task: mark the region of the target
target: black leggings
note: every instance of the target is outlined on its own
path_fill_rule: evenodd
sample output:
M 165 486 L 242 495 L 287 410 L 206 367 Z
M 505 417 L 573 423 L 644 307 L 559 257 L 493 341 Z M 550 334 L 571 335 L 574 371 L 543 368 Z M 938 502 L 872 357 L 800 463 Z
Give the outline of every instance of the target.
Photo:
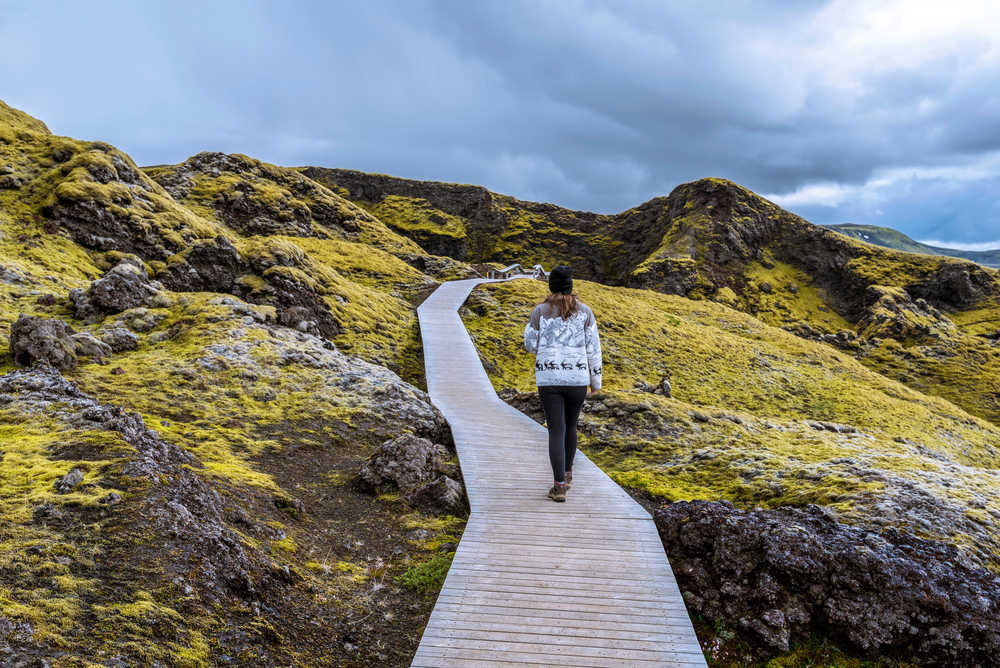
M 577 420 L 587 393 L 587 386 L 540 386 L 538 390 L 545 413 L 549 439 L 549 455 L 555 481 L 565 483 L 565 471 L 572 468 L 577 445 Z

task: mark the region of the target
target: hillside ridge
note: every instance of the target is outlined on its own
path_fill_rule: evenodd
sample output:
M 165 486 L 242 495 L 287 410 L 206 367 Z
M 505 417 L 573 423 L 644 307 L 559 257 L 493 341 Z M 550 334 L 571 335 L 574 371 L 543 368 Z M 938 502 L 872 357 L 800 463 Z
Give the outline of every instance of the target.
M 1000 249 L 995 249 L 980 251 L 973 251 L 929 245 L 915 240 L 899 231 L 891 228 L 869 225 L 846 223 L 826 225 L 833 230 L 862 241 L 876 245 L 917 253 L 936 255 L 942 255 L 967 259 L 992 268 L 1000 268 Z

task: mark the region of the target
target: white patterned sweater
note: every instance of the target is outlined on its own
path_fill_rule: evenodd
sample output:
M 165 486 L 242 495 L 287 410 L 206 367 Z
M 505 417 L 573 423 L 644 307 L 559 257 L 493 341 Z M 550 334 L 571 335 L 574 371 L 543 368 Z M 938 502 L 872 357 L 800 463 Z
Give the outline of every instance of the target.
M 590 386 L 595 392 L 601 388 L 602 375 L 602 352 L 595 318 L 591 309 L 581 302 L 575 314 L 564 320 L 558 314 L 554 307 L 544 303 L 535 307 L 524 331 L 524 346 L 528 352 L 536 354 L 535 373 L 537 386 L 563 385 L 568 386 Z

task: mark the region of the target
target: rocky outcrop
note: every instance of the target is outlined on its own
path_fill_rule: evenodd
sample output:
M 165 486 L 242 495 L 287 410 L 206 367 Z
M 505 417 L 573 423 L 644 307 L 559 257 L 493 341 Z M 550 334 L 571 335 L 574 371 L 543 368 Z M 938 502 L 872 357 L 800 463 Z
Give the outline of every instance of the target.
M 229 292 L 233 289 L 238 277 L 249 271 L 249 266 L 234 245 L 224 236 L 220 235 L 212 239 L 199 240 L 193 243 L 181 253 L 171 258 L 166 267 L 157 276 L 168 289 L 179 291 L 196 291 Z
M 406 495 L 406 500 L 413 505 L 435 514 L 449 514 L 459 516 L 467 512 L 464 487 L 461 483 L 446 475 L 441 475 L 419 486 Z
M 77 367 L 76 345 L 73 339 L 73 331 L 64 321 L 24 315 L 23 314 L 11 325 L 10 338 L 10 347 L 15 363 L 24 366 L 36 364 L 48 364 L 60 370 L 67 370 Z
M 120 352 L 137 349 L 138 345 L 138 335 L 123 326 L 116 325 L 102 329 L 98 334 L 101 342 L 108 346 L 111 352 Z
M 855 322 L 878 299 L 867 292 L 880 279 L 939 309 L 963 308 L 1000 292 L 996 273 L 974 263 L 956 259 L 913 255 L 860 243 L 830 229 L 814 225 L 726 179 L 707 178 L 680 185 L 665 197 L 658 197 L 614 216 L 575 211 L 546 204 L 522 201 L 475 186 L 410 180 L 349 170 L 308 167 L 304 174 L 341 192 L 350 199 L 375 208 L 394 198 L 412 203 L 411 212 L 394 229 L 418 242 L 426 250 L 470 261 L 511 261 L 518 255 L 556 257 L 573 264 L 577 277 L 698 298 L 710 297 L 726 287 L 743 296 L 752 287 L 748 272 L 752 265 L 770 266 L 773 259 L 799 269 L 827 296 L 833 309 Z M 449 234 L 432 234 L 435 215 L 452 216 L 464 226 L 465 236 L 458 240 Z M 386 223 L 394 226 L 389 210 Z
M 298 236 L 350 235 L 359 232 L 359 224 L 372 220 L 370 215 L 319 184 L 294 170 L 266 164 L 243 155 L 206 152 L 195 155 L 179 165 L 152 170 L 153 176 L 177 200 L 211 208 L 222 223 L 243 235 L 259 235 L 278 234 Z
M 102 315 L 118 313 L 128 309 L 146 305 L 152 296 L 158 292 L 159 286 L 151 284 L 144 268 L 139 262 L 123 261 L 112 268 L 101 278 L 91 283 L 90 287 L 85 291 L 78 289 L 71 291 L 70 296 L 76 307 L 77 317 L 87 322 L 94 322 Z
M 152 533 L 158 546 L 156 558 L 165 560 L 164 567 L 169 577 L 193 578 L 207 597 L 237 596 L 252 599 L 266 581 L 287 579 L 287 574 L 280 570 L 263 554 L 248 545 L 224 523 L 221 497 L 191 469 L 201 465 L 191 454 L 165 441 L 155 432 L 147 428 L 141 416 L 112 405 L 102 404 L 81 391 L 52 367 L 12 372 L 0 378 L 0 407 L 35 414 L 49 414 L 74 429 L 116 432 L 134 450 L 121 468 L 124 483 L 129 478 L 144 478 L 148 485 L 128 523 L 116 529 L 118 536 L 144 536 L 137 544 L 147 543 Z M 84 471 L 74 469 L 53 484 L 60 495 L 77 489 L 84 480 Z M 57 521 L 53 512 L 38 512 L 47 521 Z
M 308 167 L 302 171 L 306 176 L 339 192 L 352 201 L 374 208 L 384 222 L 397 232 L 410 238 L 428 253 L 448 256 L 467 262 L 509 262 L 517 260 L 530 265 L 539 259 L 539 249 L 545 247 L 545 257 L 557 256 L 573 263 L 576 275 L 582 278 L 597 278 L 604 275 L 604 251 L 595 247 L 593 236 L 611 223 L 612 216 L 571 210 L 545 203 L 527 202 L 492 192 L 480 186 L 412 180 L 351 170 Z M 407 212 L 398 216 L 388 207 L 379 206 L 392 201 L 400 203 Z M 449 218 L 462 227 L 461 231 L 442 229 L 441 221 Z
M 230 293 L 252 303 L 274 306 L 281 324 L 307 332 L 331 338 L 341 332 L 341 327 L 325 300 L 307 280 L 307 274 L 294 271 L 305 264 L 305 255 L 300 248 L 288 242 L 261 243 L 253 246 L 245 256 L 223 235 L 211 240 L 201 240 L 173 258 L 158 276 L 167 288 L 177 291 L 206 291 Z
M 358 482 L 361 488 L 375 493 L 400 492 L 410 503 L 438 513 L 460 513 L 464 511 L 464 494 L 462 485 L 453 478 L 458 476 L 457 468 L 446 463 L 447 452 L 445 448 L 426 439 L 409 434 L 404 434 L 383 443 L 359 469 Z
M 672 503 L 655 512 L 655 519 L 690 611 L 735 626 L 756 638 L 766 654 L 788 650 L 789 644 L 819 630 L 871 655 L 915 657 L 929 665 L 970 668 L 992 666 L 1000 651 L 1000 579 L 989 571 L 964 565 L 954 546 L 924 540 L 891 528 L 878 533 L 839 523 L 820 507 L 743 511 L 726 502 L 693 501 Z
M 111 346 L 88 332 L 73 334 L 72 338 L 77 355 L 87 357 L 96 362 L 103 362 L 112 352 Z
M 912 299 L 905 289 L 880 286 L 871 286 L 865 298 L 871 302 L 858 323 L 858 331 L 864 338 L 890 338 L 903 342 L 925 341 L 930 339 L 939 340 L 952 334 L 957 330 L 951 321 L 923 298 Z
M 55 481 L 54 486 L 55 490 L 60 494 L 66 494 L 75 490 L 84 480 L 84 472 L 78 468 L 74 468 L 62 477 Z

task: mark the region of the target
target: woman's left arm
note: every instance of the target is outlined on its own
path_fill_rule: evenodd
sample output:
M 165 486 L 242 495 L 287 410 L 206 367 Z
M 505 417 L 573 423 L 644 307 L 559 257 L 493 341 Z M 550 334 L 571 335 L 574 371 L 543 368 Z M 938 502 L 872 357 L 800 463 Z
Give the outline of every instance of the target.
M 592 391 L 596 392 L 600 390 L 602 386 L 602 353 L 600 340 L 596 320 L 592 311 L 588 308 L 587 318 L 584 327 L 584 336 L 590 376 L 590 386 Z

